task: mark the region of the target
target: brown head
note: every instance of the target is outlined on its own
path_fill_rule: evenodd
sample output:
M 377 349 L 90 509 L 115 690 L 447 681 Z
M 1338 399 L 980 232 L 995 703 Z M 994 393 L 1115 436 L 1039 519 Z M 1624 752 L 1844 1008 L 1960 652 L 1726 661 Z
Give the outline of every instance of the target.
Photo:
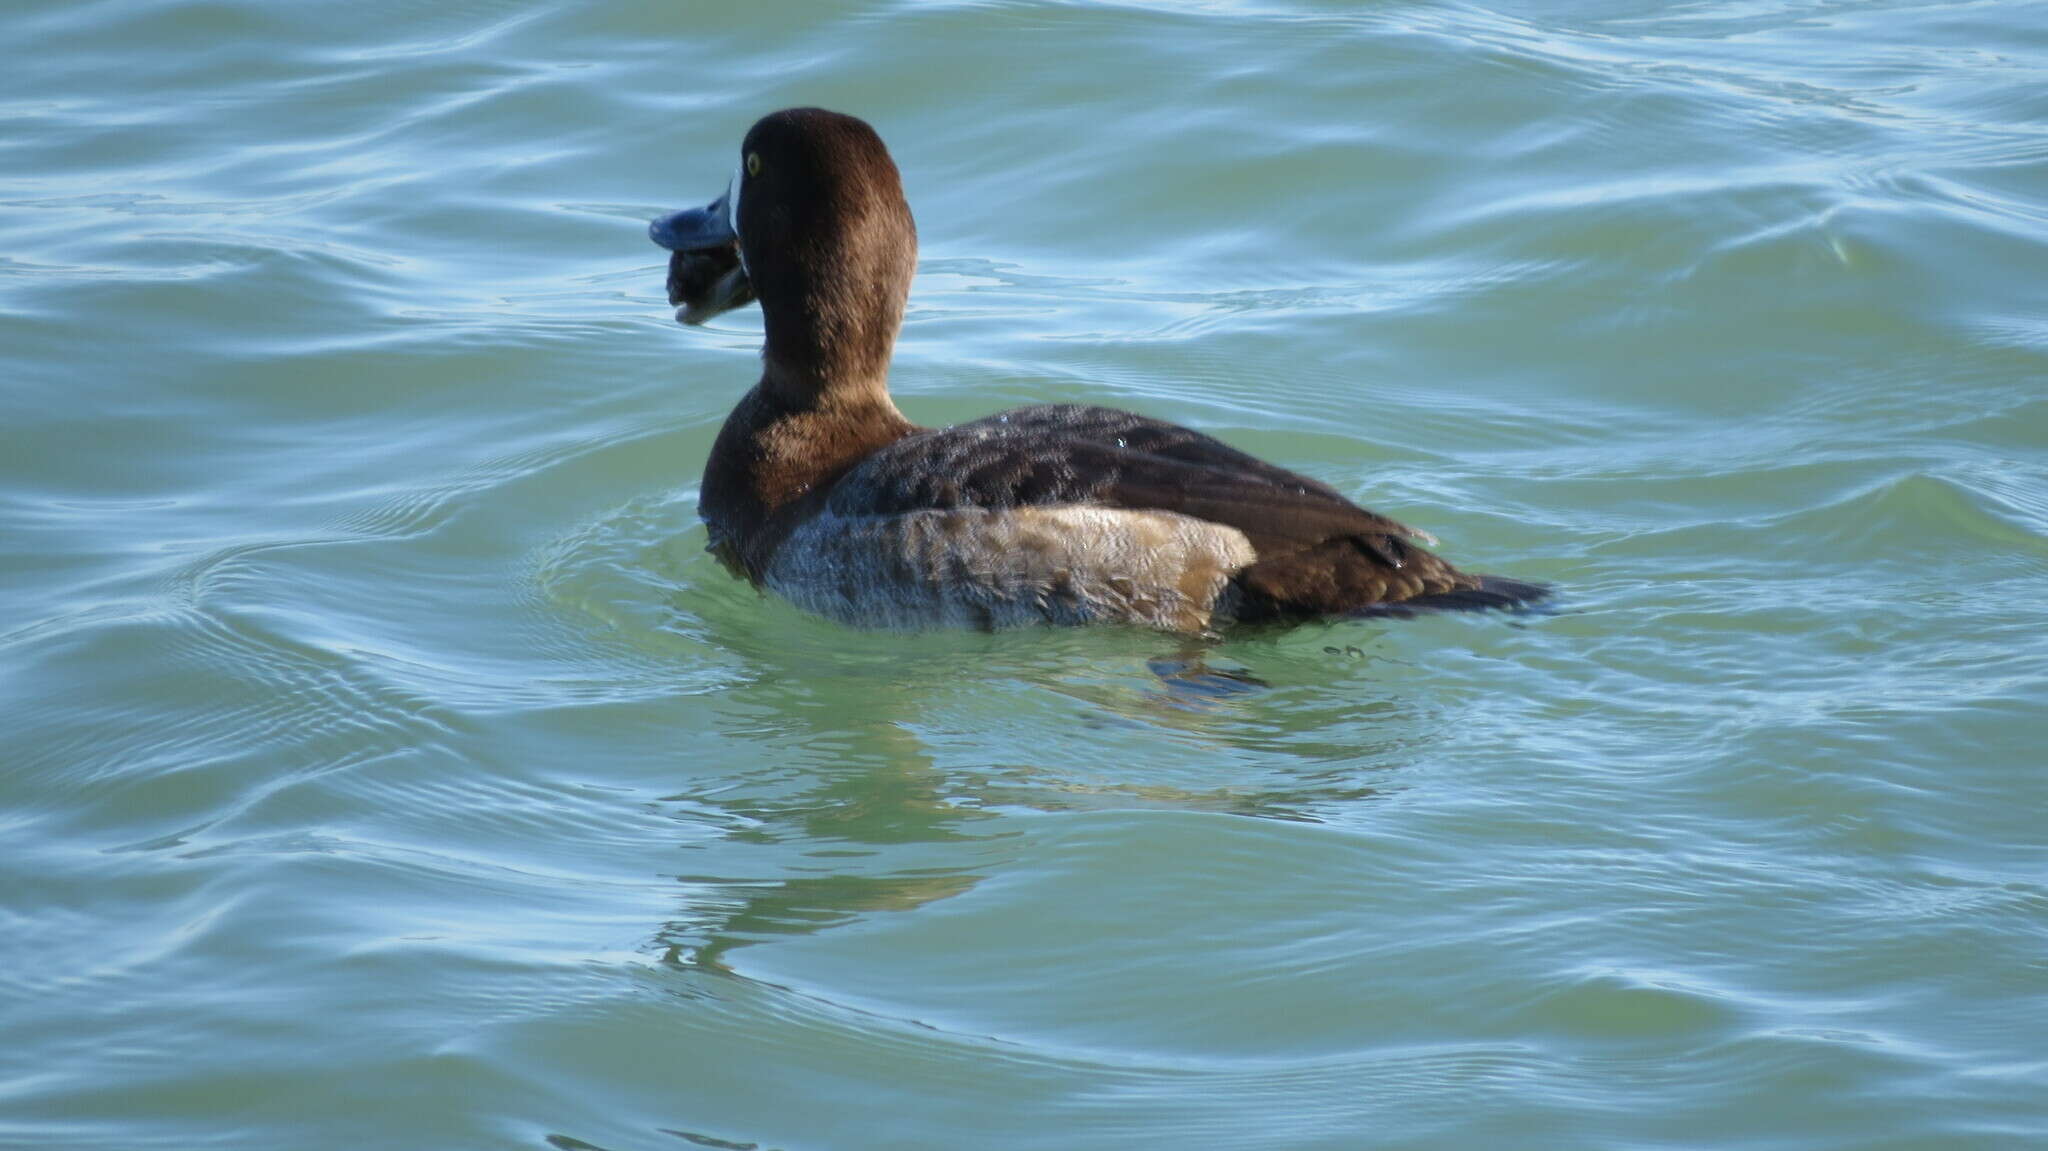
M 726 194 L 707 207 L 674 213 L 651 224 L 650 238 L 672 251 L 668 293 L 682 323 L 698 323 L 755 298 L 761 303 L 766 331 L 764 389 L 792 409 L 885 390 L 888 364 L 916 265 L 916 231 L 895 164 L 874 129 L 857 118 L 812 107 L 770 113 L 754 125 L 741 144 L 739 170 Z

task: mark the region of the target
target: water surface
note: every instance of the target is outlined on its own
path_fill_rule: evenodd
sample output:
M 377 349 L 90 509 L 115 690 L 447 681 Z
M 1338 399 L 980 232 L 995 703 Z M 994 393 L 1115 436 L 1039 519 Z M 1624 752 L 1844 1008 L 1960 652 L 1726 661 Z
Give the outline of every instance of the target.
M 1091 4 L 732 5 L 19 0 L 0 14 L 0 374 L 0 1144 L 92 1148 L 2005 1148 L 2048 1143 L 2048 784 L 2042 777 L 2048 606 L 2048 19 L 2035 3 Z M 1267 687 L 1204 695 L 1160 678 L 1179 645 L 1139 631 L 868 636 L 804 617 L 731 581 L 703 550 L 696 486 L 717 425 L 757 371 L 758 313 L 677 328 L 644 220 L 717 193 L 757 115 L 802 102 L 860 113 L 893 145 L 919 222 L 923 255 L 893 380 L 902 408 L 929 424 L 1038 401 L 1111 403 L 1200 427 L 1435 533 L 1459 563 L 1558 585 L 1557 614 L 1316 625 L 1232 636 L 1205 658 Z

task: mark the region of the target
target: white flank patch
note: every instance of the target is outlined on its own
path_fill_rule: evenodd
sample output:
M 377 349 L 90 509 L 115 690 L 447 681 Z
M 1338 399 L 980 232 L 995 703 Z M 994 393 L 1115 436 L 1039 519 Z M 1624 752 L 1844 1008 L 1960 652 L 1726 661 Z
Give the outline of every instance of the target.
M 1045 623 L 1126 622 L 1186 633 L 1207 629 L 1219 594 L 1231 576 L 1257 558 L 1245 534 L 1231 527 L 1168 512 L 1061 505 L 996 511 L 973 508 L 866 517 L 817 516 L 796 529 L 780 546 L 766 574 L 766 586 L 801 607 L 855 626 L 900 629 L 944 627 L 996 628 Z

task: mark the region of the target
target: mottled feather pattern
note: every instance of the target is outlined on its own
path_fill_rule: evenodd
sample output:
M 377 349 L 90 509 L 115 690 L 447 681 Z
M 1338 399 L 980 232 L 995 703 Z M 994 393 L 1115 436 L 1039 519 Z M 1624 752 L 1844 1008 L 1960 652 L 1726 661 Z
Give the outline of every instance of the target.
M 1006 509 L 963 507 L 872 515 L 827 513 L 807 518 L 783 543 L 766 573 L 765 586 L 802 608 L 857 626 L 889 628 L 944 626 L 990 629 L 1030 624 L 1129 623 L 1188 633 L 1207 631 L 1232 576 L 1256 558 L 1241 531 L 1172 513 L 1060 504 Z
M 1089 406 L 1057 405 L 1021 409 L 941 430 L 914 433 L 883 448 L 850 470 L 836 485 L 828 506 L 836 516 L 885 515 L 962 508 L 1000 509 L 1071 505 L 1169 512 L 1236 529 L 1248 539 L 1258 559 L 1238 574 L 1230 608 L 1238 619 L 1349 612 L 1391 600 L 1439 598 L 1479 589 L 1481 578 L 1464 574 L 1410 541 L 1420 533 L 1357 506 L 1324 484 L 1259 460 L 1200 432 L 1125 412 Z M 1415 606 L 1477 606 L 1446 601 Z
M 960 506 L 1007 507 L 1100 500 L 1128 476 L 1140 480 L 1147 474 L 1192 476 L 1199 471 L 1215 472 L 1209 479 L 1249 489 L 1270 489 L 1351 509 L 1351 505 L 1327 485 L 1270 465 L 1195 430 L 1119 410 L 1080 405 L 1048 405 L 1014 410 L 977 421 L 913 435 L 884 448 L 846 478 L 833 502 L 834 510 L 884 512 Z

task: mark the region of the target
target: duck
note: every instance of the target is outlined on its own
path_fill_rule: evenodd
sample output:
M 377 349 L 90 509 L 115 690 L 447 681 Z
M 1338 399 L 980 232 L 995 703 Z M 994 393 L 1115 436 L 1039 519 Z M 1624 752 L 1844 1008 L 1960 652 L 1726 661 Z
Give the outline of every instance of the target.
M 1435 538 L 1359 506 L 1329 485 L 1258 458 L 1203 432 L 1127 411 L 1072 403 L 1023 407 L 950 427 L 920 427 L 901 414 L 888 389 L 890 363 L 916 271 L 918 236 L 897 166 L 876 130 L 854 115 L 805 106 L 766 114 L 742 138 L 737 169 L 718 198 L 653 220 L 649 238 L 670 252 L 666 289 L 677 320 L 691 326 L 758 300 L 764 328 L 761 376 L 725 419 L 707 461 L 698 502 L 710 549 L 732 574 L 807 611 L 862 629 L 994 628 L 1034 625 L 1130 624 L 1188 636 L 1217 636 L 1227 626 L 1468 609 L 1526 610 L 1550 595 L 1543 584 L 1461 571 L 1426 548 Z

